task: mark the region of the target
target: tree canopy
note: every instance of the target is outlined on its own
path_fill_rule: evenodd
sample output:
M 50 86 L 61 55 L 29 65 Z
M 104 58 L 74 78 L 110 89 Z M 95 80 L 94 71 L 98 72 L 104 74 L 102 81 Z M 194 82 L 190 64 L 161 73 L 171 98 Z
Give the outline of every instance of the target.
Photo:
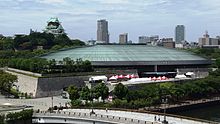
M 67 92 L 68 90 L 69 96 L 69 98 L 72 100 L 77 100 L 80 96 L 79 97 L 79 92 L 78 88 L 72 85 L 70 87 L 69 85 Z
M 113 91 L 113 93 L 118 99 L 122 99 L 122 98 L 126 97 L 126 96 L 128 92 L 127 86 L 126 88 L 123 84 L 120 83 L 116 85 Z
M 72 40 L 65 34 L 59 35 L 55 37 L 53 34 L 43 33 L 37 32 L 33 32 L 28 35 L 15 35 L 15 38 L 13 39 L 9 37 L 6 37 L 0 38 L 0 50 L 30 50 L 37 49 L 37 46 L 43 46 L 44 49 L 50 49 L 54 46 L 56 46 L 62 48 L 66 46 L 81 46 L 85 45 L 85 43 L 77 39 L 76 40 Z

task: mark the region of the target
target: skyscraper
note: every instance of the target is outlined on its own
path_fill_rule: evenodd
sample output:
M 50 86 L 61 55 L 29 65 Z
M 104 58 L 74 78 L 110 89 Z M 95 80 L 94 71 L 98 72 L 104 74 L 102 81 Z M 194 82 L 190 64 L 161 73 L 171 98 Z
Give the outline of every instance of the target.
M 119 44 L 127 44 L 128 42 L 128 33 L 123 33 L 125 34 L 120 34 L 119 37 Z
M 104 43 L 109 43 L 109 39 L 108 26 L 108 21 L 104 20 L 98 20 L 97 23 L 97 41 L 100 41 Z
M 175 42 L 178 44 L 185 40 L 185 26 L 183 25 L 177 25 L 175 29 Z

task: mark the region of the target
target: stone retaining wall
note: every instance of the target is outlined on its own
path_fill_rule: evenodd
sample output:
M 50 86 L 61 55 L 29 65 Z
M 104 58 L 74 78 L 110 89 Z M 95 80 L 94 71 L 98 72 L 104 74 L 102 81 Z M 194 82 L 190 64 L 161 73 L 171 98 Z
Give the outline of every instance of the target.
M 22 73 L 22 69 L 21 71 L 18 71 L 17 68 L 15 72 L 15 70 L 6 70 L 6 72 L 10 73 L 17 76 L 18 77 L 18 81 L 14 83 L 19 91 L 25 93 L 32 96 L 33 97 L 46 97 L 50 96 L 61 95 L 63 88 L 65 88 L 69 86 L 70 85 L 74 85 L 78 87 L 84 86 L 85 85 L 84 81 L 88 81 L 89 80 L 89 76 L 77 76 L 59 77 L 37 77 L 26 73 Z

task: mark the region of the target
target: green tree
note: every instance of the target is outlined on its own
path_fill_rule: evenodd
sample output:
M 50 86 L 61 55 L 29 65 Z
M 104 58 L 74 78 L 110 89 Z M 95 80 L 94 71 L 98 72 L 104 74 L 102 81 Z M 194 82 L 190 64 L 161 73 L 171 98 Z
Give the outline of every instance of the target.
M 9 92 L 10 92 L 11 88 L 13 84 L 13 83 L 17 81 L 17 76 L 11 74 L 1 71 L 0 72 L 0 89 L 3 89 Z
M 84 46 L 86 44 L 82 41 L 77 39 L 73 40 L 72 41 L 72 45 L 75 46 Z
M 56 45 L 64 46 L 67 45 L 71 45 L 71 41 L 69 37 L 65 34 L 61 34 L 63 35 L 59 35 L 55 37 L 54 42 Z
M 90 89 L 86 86 L 82 88 L 80 92 L 80 98 L 84 100 L 86 100 L 86 103 L 89 99 L 90 101 L 90 95 L 91 97 L 90 93 L 91 95 Z
M 103 101 L 103 103 L 105 99 L 108 98 L 109 94 L 109 89 L 104 83 L 100 83 L 94 87 L 94 91 L 97 96 L 101 97 L 101 98 Z
M 128 93 L 128 88 L 126 87 L 121 83 L 120 83 L 116 85 L 113 91 L 113 93 L 118 99 L 122 99 L 126 97 Z
M 217 67 L 220 68 L 220 57 L 218 58 L 217 58 L 215 62 Z
M 71 84 L 68 88 L 68 90 L 67 90 L 69 94 L 69 98 L 72 100 L 76 100 L 80 98 L 78 97 L 80 97 L 78 88 L 72 85 Z
M 14 40 L 12 38 L 8 37 L 6 38 L 4 38 L 0 39 L 0 50 L 10 50 L 14 49 Z

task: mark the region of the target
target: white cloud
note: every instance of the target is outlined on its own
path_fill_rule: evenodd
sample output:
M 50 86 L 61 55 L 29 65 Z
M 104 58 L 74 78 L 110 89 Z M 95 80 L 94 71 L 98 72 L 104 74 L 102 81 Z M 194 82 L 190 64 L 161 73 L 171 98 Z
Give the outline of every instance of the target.
M 65 3 L 65 0 L 39 0 L 40 3 L 55 4 L 56 2 L 56 4 L 59 3 L 57 4 L 61 3 Z
M 11 27 L 17 27 L 18 31 L 26 30 L 22 27 L 32 28 L 36 28 L 39 30 L 41 30 L 49 18 L 55 16 L 59 17 L 63 23 L 64 27 L 68 27 L 68 34 L 73 36 L 78 35 L 76 36 L 83 39 L 87 39 L 92 37 L 95 38 L 96 22 L 97 19 L 105 18 L 109 21 L 109 25 L 111 35 L 111 39 L 116 39 L 118 38 L 117 34 L 124 31 L 130 32 L 129 36 L 132 40 L 136 39 L 138 34 L 149 34 L 149 35 L 157 33 L 160 35 L 166 32 L 169 36 L 173 36 L 173 29 L 176 24 L 184 24 L 189 25 L 188 29 L 193 28 L 194 30 L 190 33 L 194 34 L 199 27 L 203 26 L 204 29 L 209 29 L 208 23 L 212 24 L 212 30 L 216 30 L 214 24 L 218 27 L 219 22 L 220 2 L 219 0 L 1 0 L 0 5 L 0 12 L 1 10 L 0 21 L 1 26 L 6 28 L 0 28 L 0 33 L 9 32 L 15 32 L 15 29 Z M 86 32 L 90 32 L 89 36 L 85 36 L 85 33 L 82 36 L 80 32 Z M 71 31 L 76 28 L 78 30 Z M 33 26 L 27 27 L 30 25 L 35 25 Z

